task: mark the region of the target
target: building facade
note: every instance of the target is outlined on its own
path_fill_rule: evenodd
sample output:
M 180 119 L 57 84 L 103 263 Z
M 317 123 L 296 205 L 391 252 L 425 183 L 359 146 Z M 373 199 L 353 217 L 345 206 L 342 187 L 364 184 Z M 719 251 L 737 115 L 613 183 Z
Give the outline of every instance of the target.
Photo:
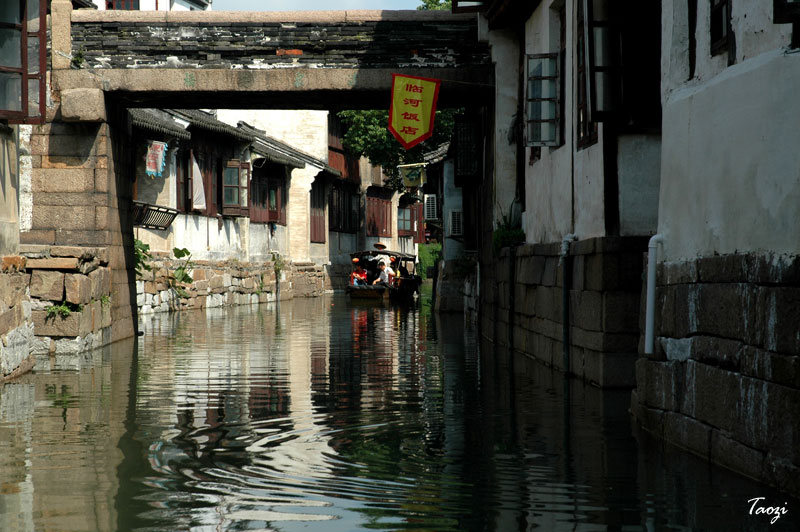
M 663 131 L 657 238 L 651 258 L 657 260 L 653 344 L 637 362 L 637 388 L 632 401 L 632 413 L 645 429 L 708 459 L 796 494 L 800 492 L 800 441 L 797 429 L 800 424 L 800 323 L 797 319 L 800 239 L 796 205 L 800 195 L 797 112 L 796 88 L 800 82 L 799 13 L 793 1 L 717 0 L 710 2 L 663 0 L 662 75 Z
M 661 149 L 658 57 L 661 10 L 658 2 L 567 1 L 549 3 L 500 1 L 484 2 L 481 21 L 495 61 L 496 91 L 492 122 L 493 143 L 487 155 L 491 169 L 483 200 L 485 210 L 493 213 L 492 226 L 482 232 L 482 308 L 502 308 L 485 320 L 483 334 L 602 387 L 633 386 L 638 339 L 638 309 L 641 286 L 641 254 L 646 249 L 647 237 L 656 231 Z M 502 251 L 505 237 L 522 230 L 525 246 Z

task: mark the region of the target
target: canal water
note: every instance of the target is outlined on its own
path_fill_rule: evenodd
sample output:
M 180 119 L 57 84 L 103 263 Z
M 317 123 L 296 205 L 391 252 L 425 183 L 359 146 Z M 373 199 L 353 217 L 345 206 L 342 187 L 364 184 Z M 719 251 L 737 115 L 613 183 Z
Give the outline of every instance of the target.
M 434 316 L 426 299 L 415 310 L 350 304 L 345 298 L 331 296 L 266 305 L 153 316 L 143 323 L 144 336 L 77 359 L 59 356 L 48 371 L 39 371 L 0 387 L 0 529 L 4 531 L 48 531 L 391 530 L 469 531 L 568 530 L 800 530 L 800 501 L 649 439 L 631 427 L 628 412 L 630 392 L 597 390 L 519 356 L 514 358 L 479 341 L 461 316 Z M 764 496 L 764 505 L 783 506 L 789 511 L 772 526 L 768 515 L 751 513 L 750 499 Z

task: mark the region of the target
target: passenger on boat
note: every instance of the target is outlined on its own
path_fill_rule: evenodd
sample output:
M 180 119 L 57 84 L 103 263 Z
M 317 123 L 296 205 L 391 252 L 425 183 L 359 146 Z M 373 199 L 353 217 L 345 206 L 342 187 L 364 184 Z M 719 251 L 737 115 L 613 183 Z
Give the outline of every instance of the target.
M 386 265 L 384 262 L 380 262 L 378 268 L 379 266 L 379 275 L 372 283 L 373 285 L 378 284 L 382 284 L 389 285 L 389 279 L 388 275 L 386 271 Z
M 353 262 L 355 265 L 355 270 L 351 273 L 350 280 L 350 284 L 354 286 L 367 285 L 367 272 L 363 268 L 359 262 L 359 258 L 354 258 Z

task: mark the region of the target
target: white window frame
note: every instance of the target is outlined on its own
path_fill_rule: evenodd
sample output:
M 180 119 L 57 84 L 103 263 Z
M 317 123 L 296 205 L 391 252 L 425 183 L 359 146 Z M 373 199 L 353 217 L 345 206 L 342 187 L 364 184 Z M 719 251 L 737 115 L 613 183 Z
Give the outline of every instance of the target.
M 528 55 L 526 63 L 527 72 L 526 97 L 526 145 L 532 147 L 550 146 L 555 147 L 561 145 L 561 85 L 560 58 L 558 53 Z M 542 134 L 552 124 L 551 135 Z M 548 106 L 552 106 L 552 116 L 546 111 Z M 539 72 L 533 71 L 538 64 L 542 67 Z

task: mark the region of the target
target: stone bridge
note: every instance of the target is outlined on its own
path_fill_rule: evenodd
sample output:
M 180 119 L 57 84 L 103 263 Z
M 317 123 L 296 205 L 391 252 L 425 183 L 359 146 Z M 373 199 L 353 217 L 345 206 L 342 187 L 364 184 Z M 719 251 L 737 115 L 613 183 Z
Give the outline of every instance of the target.
M 53 84 L 57 89 L 96 88 L 130 106 L 173 107 L 178 95 L 184 107 L 309 108 L 326 109 L 387 107 L 392 72 L 443 79 L 439 100 L 445 107 L 485 103 L 493 94 L 493 70 L 487 45 L 478 41 L 477 17 L 436 11 L 227 12 L 183 12 L 78 10 L 53 15 Z

